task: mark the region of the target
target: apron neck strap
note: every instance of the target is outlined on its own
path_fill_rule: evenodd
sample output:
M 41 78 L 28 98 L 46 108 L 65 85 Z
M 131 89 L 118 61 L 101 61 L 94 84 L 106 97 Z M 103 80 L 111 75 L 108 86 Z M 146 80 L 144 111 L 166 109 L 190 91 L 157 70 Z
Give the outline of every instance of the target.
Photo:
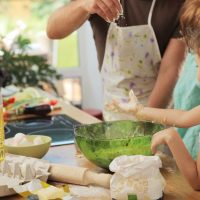
M 151 21 L 153 13 L 153 11 L 155 6 L 156 0 L 153 0 L 152 3 L 149 14 L 148 19 L 148 25 L 152 26 L 151 25 Z

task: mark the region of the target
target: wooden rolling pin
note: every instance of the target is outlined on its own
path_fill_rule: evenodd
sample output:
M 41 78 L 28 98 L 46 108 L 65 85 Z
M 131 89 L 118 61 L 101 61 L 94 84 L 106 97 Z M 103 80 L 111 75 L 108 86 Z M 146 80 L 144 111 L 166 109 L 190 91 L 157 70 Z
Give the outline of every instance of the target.
M 112 175 L 103 173 L 98 173 L 94 172 L 87 168 L 70 166 L 58 164 L 52 164 L 50 165 L 50 169 L 49 171 L 50 175 L 48 179 L 52 181 L 62 182 L 65 183 L 69 183 L 79 185 L 84 185 L 84 186 L 88 185 L 92 185 L 101 186 L 105 188 L 110 188 L 110 180 Z
M 40 176 L 40 172 L 39 167 L 43 166 L 43 170 L 46 171 L 46 175 L 44 172 L 44 176 L 46 176 L 46 179 L 53 181 L 65 183 L 69 183 L 73 184 L 86 186 L 89 185 L 94 185 L 101 186 L 105 188 L 110 188 L 110 180 L 112 175 L 103 173 L 97 173 L 87 168 L 70 166 L 69 165 L 55 164 L 49 163 L 48 161 L 44 161 L 39 159 L 21 156 L 18 155 L 6 154 L 5 161 L 0 163 L 0 172 L 1 172 L 6 176 L 12 175 L 16 176 L 17 175 L 21 176 L 22 180 L 27 181 L 33 180 L 35 176 L 34 173 L 35 173 Z M 36 172 L 31 172 L 30 164 L 33 168 L 35 167 Z

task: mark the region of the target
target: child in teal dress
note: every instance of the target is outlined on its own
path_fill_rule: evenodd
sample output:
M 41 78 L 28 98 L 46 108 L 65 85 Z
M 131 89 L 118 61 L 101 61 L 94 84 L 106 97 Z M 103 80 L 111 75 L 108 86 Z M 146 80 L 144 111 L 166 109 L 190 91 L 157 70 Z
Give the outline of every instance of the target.
M 130 103 L 120 103 L 114 100 L 107 107 L 107 109 L 128 113 L 133 115 L 140 120 L 151 121 L 155 121 L 155 122 L 173 126 L 173 127 L 161 131 L 153 135 L 151 146 L 152 153 L 156 153 L 158 145 L 166 144 L 171 151 L 179 169 L 191 186 L 196 190 L 200 190 L 200 152 L 198 148 L 200 141 L 199 136 L 200 114 L 200 48 L 200 0 L 186 0 L 182 9 L 181 16 L 181 26 L 183 35 L 189 49 L 194 51 L 195 57 L 195 61 L 192 55 L 188 55 L 183 71 L 175 89 L 174 94 L 175 107 L 181 110 L 173 109 L 161 109 L 145 107 L 138 102 L 133 92 L 130 92 Z M 193 159 L 189 152 L 190 151 L 194 157 L 198 156 L 196 160 Z M 177 131 L 174 127 L 185 128 Z
M 173 93 L 174 108 L 176 109 L 185 110 L 189 110 L 199 105 L 200 105 L 200 82 L 197 78 L 197 74 L 198 66 L 195 57 L 195 55 L 189 53 L 186 59 L 181 73 Z M 194 159 L 197 159 L 197 157 L 199 150 L 198 140 L 200 131 L 200 125 L 198 125 L 188 128 L 179 128 L 177 129 L 179 134 L 183 140 L 186 146 L 186 147 Z

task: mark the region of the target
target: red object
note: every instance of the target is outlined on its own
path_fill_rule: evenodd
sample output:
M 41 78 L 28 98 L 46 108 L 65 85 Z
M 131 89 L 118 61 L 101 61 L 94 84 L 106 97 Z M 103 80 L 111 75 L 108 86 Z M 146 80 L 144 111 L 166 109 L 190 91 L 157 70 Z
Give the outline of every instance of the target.
M 9 114 L 6 110 L 3 114 L 4 121 L 5 119 L 6 121 L 9 117 Z
M 58 102 L 56 99 L 53 99 L 49 101 L 49 104 L 52 106 L 56 105 Z
M 15 102 L 15 97 L 11 97 L 7 99 L 4 99 L 3 102 L 3 106 L 6 107 L 6 106 Z
M 83 109 L 83 111 L 101 120 L 103 119 L 102 113 L 101 110 L 95 109 Z

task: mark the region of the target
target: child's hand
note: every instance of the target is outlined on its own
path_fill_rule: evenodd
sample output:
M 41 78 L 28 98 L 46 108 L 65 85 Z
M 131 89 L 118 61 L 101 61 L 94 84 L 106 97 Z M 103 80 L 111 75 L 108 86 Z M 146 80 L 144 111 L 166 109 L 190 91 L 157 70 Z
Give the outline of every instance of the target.
M 132 90 L 129 93 L 129 98 L 130 98 L 129 102 L 120 102 L 116 100 L 112 100 L 110 103 L 106 104 L 106 108 L 108 111 L 119 112 L 136 114 L 140 108 L 141 109 L 143 107 L 138 101 L 136 96 L 134 94 Z
M 169 129 L 165 129 L 154 134 L 152 138 L 151 145 L 151 150 L 154 155 L 157 151 L 157 148 L 158 146 L 163 144 L 167 144 L 170 139 L 174 140 L 173 139 L 175 131 L 176 132 L 174 128 L 167 128 Z

